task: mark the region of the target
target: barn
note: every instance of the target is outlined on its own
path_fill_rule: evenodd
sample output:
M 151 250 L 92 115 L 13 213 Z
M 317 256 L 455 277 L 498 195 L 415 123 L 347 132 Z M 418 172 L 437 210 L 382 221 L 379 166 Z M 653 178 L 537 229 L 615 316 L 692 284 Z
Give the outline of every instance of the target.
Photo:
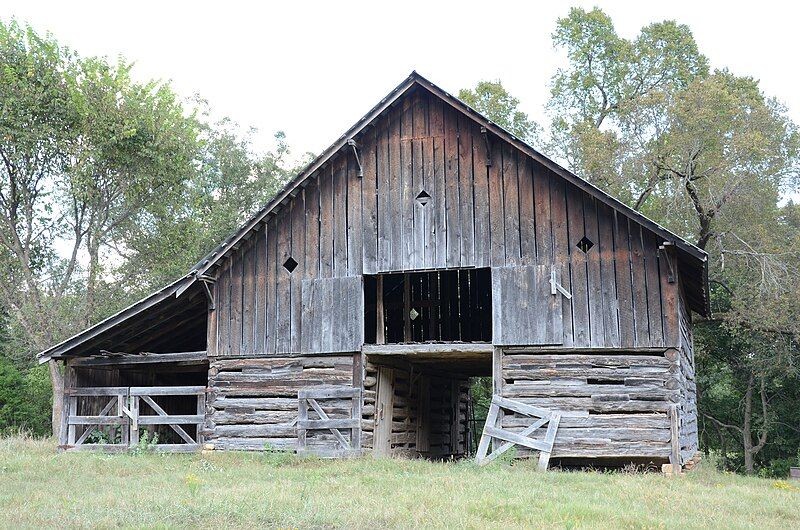
M 226 450 L 283 450 L 332 456 L 368 453 L 433 458 L 470 456 L 479 439 L 478 459 L 490 460 L 514 444 L 520 457 L 537 452 L 557 462 L 687 462 L 697 452 L 697 420 L 691 314 L 709 315 L 706 253 L 574 175 L 426 79 L 414 72 L 300 173 L 272 201 L 177 281 L 75 336 L 39 354 L 41 362 L 54 359 L 65 363 L 65 402 L 59 446 L 66 450 L 124 450 L 147 439 L 163 451 Z M 475 429 L 470 383 L 473 377 L 491 377 L 493 401 L 483 434 Z

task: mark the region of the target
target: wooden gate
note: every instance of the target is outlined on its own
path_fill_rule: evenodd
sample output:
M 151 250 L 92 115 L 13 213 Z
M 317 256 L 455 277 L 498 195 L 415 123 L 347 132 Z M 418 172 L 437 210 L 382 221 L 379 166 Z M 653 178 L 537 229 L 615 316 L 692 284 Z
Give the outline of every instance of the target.
M 190 452 L 198 450 L 203 441 L 201 431 L 205 416 L 205 386 L 176 386 L 172 387 L 92 387 L 66 389 L 65 396 L 67 403 L 65 419 L 60 442 L 61 448 L 71 451 L 90 450 L 123 451 L 140 444 L 140 427 L 167 425 L 181 438 L 182 443 L 161 443 L 154 446 L 158 451 L 173 452 Z M 196 396 L 196 413 L 181 415 L 168 414 L 156 400 L 165 396 Z M 96 414 L 79 416 L 79 398 L 94 400 L 97 407 L 102 406 Z M 193 437 L 184 429 L 188 426 L 196 426 L 197 434 Z M 156 414 L 142 414 L 142 402 Z M 92 443 L 91 437 L 93 433 L 104 439 L 96 443 Z M 77 432 L 83 426 L 83 432 Z
M 361 455 L 361 388 L 343 387 L 320 387 L 301 388 L 298 393 L 298 414 L 297 431 L 298 435 L 297 454 L 313 454 L 317 456 L 331 458 Z M 309 431 L 329 431 L 333 436 L 331 443 L 309 444 Z M 349 440 L 341 431 L 349 429 Z
M 538 466 L 540 470 L 547 470 L 560 420 L 563 413 L 544 409 L 494 395 L 487 416 L 484 429 L 476 455 L 476 463 L 483 465 L 495 459 L 510 449 L 513 445 L 517 444 L 540 452 Z M 531 424 L 519 432 L 506 431 L 496 424 L 500 415 L 501 409 L 509 410 L 515 413 L 530 417 L 535 420 Z M 547 424 L 547 430 L 543 440 L 534 439 L 533 435 L 537 430 Z M 496 446 L 491 453 L 487 454 L 491 439 L 504 442 Z

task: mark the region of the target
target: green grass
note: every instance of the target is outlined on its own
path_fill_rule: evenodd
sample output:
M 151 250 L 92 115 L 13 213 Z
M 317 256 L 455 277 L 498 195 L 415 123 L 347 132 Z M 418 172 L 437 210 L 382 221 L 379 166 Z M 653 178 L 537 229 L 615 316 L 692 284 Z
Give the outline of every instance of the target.
M 459 527 L 482 528 L 537 527 L 671 527 L 721 527 L 800 528 L 800 489 L 791 483 L 717 473 L 708 465 L 682 477 L 642 474 L 581 472 L 536 472 L 530 464 L 493 464 L 481 469 L 470 462 L 451 463 L 365 458 L 347 461 L 322 461 L 277 454 L 215 453 L 204 455 L 114 455 L 56 452 L 52 441 L 0 438 L 0 527 L 271 527 L 294 528 L 323 527 L 373 528 L 396 527 Z

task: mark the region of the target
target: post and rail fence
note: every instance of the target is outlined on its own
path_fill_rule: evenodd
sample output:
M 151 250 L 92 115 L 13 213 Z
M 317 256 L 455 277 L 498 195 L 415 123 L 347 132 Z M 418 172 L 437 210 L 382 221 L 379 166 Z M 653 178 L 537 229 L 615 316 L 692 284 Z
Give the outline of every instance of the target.
M 205 418 L 206 386 L 170 386 L 166 387 L 101 387 L 69 388 L 65 390 L 66 409 L 62 419 L 60 438 L 60 448 L 69 451 L 94 450 L 109 451 L 125 451 L 140 445 L 140 429 L 151 429 L 155 426 L 167 425 L 177 436 L 180 443 L 162 443 L 152 444 L 155 450 L 167 452 L 192 452 L 200 449 L 203 442 L 202 429 Z M 166 396 L 196 396 L 196 414 L 169 414 L 156 400 Z M 106 401 L 98 413 L 79 415 L 79 397 Z M 196 433 L 192 437 L 185 427 L 196 427 Z M 156 413 L 142 414 L 144 408 Z M 101 440 L 92 439 L 92 434 Z M 80 426 L 84 430 L 79 433 Z

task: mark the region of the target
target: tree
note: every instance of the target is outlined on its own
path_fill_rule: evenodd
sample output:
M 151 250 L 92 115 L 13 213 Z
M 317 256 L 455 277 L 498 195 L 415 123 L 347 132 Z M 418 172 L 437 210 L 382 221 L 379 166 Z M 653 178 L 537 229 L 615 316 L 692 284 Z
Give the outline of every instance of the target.
M 166 85 L 133 83 L 128 74 L 130 66 L 124 63 L 112 65 L 98 58 L 82 59 L 56 42 L 14 22 L 0 25 L 0 53 L 3 59 L 0 74 L 0 170 L 0 256 L 1 263 L 0 304 L 8 309 L 20 351 L 27 353 L 43 349 L 75 329 L 74 312 L 80 314 L 85 325 L 95 316 L 95 296 L 102 269 L 99 252 L 114 232 L 124 230 L 135 214 L 155 202 L 168 200 L 173 189 L 193 174 L 196 125 Z M 63 398 L 59 391 L 63 385 L 58 367 L 51 361 L 50 372 L 55 393 L 53 427 L 56 432 Z M 88 253 L 85 283 L 80 282 L 81 251 Z M 64 257 L 54 250 L 57 241 L 70 247 Z M 80 292 L 86 292 L 81 303 Z
M 798 129 L 778 102 L 764 95 L 753 78 L 735 76 L 726 70 L 710 72 L 687 27 L 670 21 L 648 25 L 632 42 L 618 36 L 609 17 L 597 8 L 589 12 L 576 8 L 558 22 L 553 42 L 567 51 L 569 65 L 554 76 L 550 109 L 553 114 L 553 150 L 576 172 L 709 252 L 714 320 L 698 324 L 698 364 L 714 365 L 718 378 L 699 378 L 701 414 L 715 427 L 738 439 L 745 472 L 755 472 L 755 458 L 767 443 L 774 421 L 772 408 L 787 378 L 797 378 L 796 361 L 798 329 L 798 225 L 793 222 L 794 209 L 780 206 L 786 191 L 796 189 L 798 179 Z
M 474 89 L 460 89 L 458 96 L 464 102 L 522 140 L 530 144 L 538 143 L 541 128 L 523 112 L 518 109 L 520 101 L 508 93 L 499 80 L 495 81 L 480 81 Z

